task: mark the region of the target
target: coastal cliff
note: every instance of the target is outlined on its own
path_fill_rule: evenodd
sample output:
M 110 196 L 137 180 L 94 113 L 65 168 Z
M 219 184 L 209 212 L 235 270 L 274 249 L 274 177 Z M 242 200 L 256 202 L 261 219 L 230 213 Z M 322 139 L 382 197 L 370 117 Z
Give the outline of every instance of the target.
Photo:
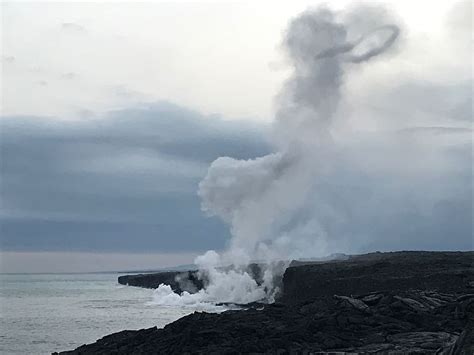
M 166 284 L 170 286 L 174 292 L 179 293 L 186 291 L 193 293 L 202 288 L 203 288 L 203 281 L 197 276 L 197 270 L 190 271 L 173 271 L 143 274 L 118 276 L 118 283 L 124 285 L 155 289 L 161 284 Z
M 194 293 L 203 288 L 207 281 L 204 275 L 199 275 L 197 270 L 191 270 L 187 271 L 170 271 L 140 274 L 124 275 L 118 277 L 118 283 L 124 285 L 155 289 L 161 284 L 169 285 L 174 292 L 179 293 L 186 291 L 190 293 Z M 253 279 L 260 285 L 263 281 L 263 272 L 260 264 L 253 263 L 247 266 L 246 270 Z M 281 278 L 275 282 L 281 283 Z
M 263 353 L 274 354 L 326 352 L 399 354 L 404 353 L 435 354 L 474 354 L 474 283 L 474 252 L 398 252 L 394 253 L 375 253 L 351 257 L 346 260 L 323 262 L 293 262 L 283 276 L 283 292 L 275 304 L 253 304 L 240 311 L 228 311 L 218 314 L 196 312 L 166 326 L 162 329 L 152 328 L 135 331 L 124 331 L 104 337 L 93 344 L 85 345 L 64 354 L 218 354 Z
M 443 252 L 401 251 L 403 252 L 374 253 L 350 256 L 347 260 L 318 263 L 312 263 L 293 261 L 284 273 L 283 280 L 284 289 L 280 299 L 283 303 L 298 303 L 310 301 L 322 297 L 331 297 L 336 294 L 346 296 L 376 292 L 395 292 L 416 289 L 455 293 L 464 290 L 473 279 L 474 252 Z

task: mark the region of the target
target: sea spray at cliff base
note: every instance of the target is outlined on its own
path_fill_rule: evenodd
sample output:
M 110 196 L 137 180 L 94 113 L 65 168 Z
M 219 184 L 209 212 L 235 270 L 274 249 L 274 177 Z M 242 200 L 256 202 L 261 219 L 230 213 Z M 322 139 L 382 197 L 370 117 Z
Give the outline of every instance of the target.
M 205 281 L 205 288 L 193 294 L 187 292 L 177 295 L 167 285 L 162 285 L 155 291 L 155 299 L 159 304 L 186 305 L 221 302 L 245 303 L 256 301 L 272 302 L 279 290 L 274 277 L 281 276 L 290 259 L 321 256 L 334 251 L 331 247 L 338 243 L 339 236 L 333 233 L 333 226 L 339 224 L 343 218 L 340 206 L 332 201 L 327 185 L 340 161 L 341 149 L 332 136 L 333 123 L 343 92 L 341 88 L 348 73 L 357 65 L 364 65 L 389 50 L 399 35 L 399 29 L 386 11 L 377 7 L 359 7 L 339 13 L 326 8 L 307 11 L 291 21 L 284 38 L 284 43 L 293 71 L 277 98 L 276 116 L 273 124 L 272 137 L 274 153 L 251 160 L 237 160 L 230 157 L 220 157 L 212 163 L 205 178 L 200 182 L 198 193 L 202 201 L 202 209 L 207 215 L 220 218 L 229 225 L 232 237 L 228 248 L 219 254 L 211 250 L 196 259 L 200 275 Z M 247 266 L 253 261 L 258 261 L 262 268 L 262 276 L 259 282 L 252 277 Z

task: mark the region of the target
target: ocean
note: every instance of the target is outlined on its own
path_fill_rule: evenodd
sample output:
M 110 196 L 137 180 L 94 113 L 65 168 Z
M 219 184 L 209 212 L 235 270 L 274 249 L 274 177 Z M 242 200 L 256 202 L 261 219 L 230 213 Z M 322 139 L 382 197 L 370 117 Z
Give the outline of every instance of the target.
M 154 290 L 119 285 L 117 281 L 118 274 L 111 273 L 97 274 L 0 274 L 0 354 L 49 354 L 54 351 L 71 350 L 85 343 L 90 343 L 110 333 L 128 329 L 138 329 L 156 326 L 161 327 L 193 311 L 188 307 L 158 305 L 153 299 Z

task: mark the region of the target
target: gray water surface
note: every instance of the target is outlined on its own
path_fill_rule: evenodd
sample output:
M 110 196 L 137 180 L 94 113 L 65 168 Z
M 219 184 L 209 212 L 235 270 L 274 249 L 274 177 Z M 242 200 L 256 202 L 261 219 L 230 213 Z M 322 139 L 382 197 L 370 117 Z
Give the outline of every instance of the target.
M 138 329 L 156 326 L 161 327 L 191 312 L 189 309 L 160 306 L 150 303 L 153 299 L 153 290 L 124 286 L 117 284 L 118 274 L 0 274 L 0 354 L 49 354 L 54 351 L 71 350 L 85 343 L 90 343 L 110 333 L 128 329 Z

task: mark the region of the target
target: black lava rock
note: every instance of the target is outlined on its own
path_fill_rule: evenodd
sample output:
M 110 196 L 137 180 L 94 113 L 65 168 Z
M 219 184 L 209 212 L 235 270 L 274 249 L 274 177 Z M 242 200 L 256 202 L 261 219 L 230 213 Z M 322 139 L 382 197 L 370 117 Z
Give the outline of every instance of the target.
M 154 328 L 131 331 L 124 331 L 107 336 L 94 343 L 61 354 L 288 354 L 345 353 L 422 354 L 473 354 L 474 302 L 474 252 L 456 253 L 399 252 L 395 253 L 378 253 L 352 257 L 344 261 L 320 263 L 295 263 L 287 269 L 283 278 L 283 293 L 277 303 L 257 306 L 238 311 L 228 311 L 218 314 L 196 312 L 180 319 L 160 329 Z

